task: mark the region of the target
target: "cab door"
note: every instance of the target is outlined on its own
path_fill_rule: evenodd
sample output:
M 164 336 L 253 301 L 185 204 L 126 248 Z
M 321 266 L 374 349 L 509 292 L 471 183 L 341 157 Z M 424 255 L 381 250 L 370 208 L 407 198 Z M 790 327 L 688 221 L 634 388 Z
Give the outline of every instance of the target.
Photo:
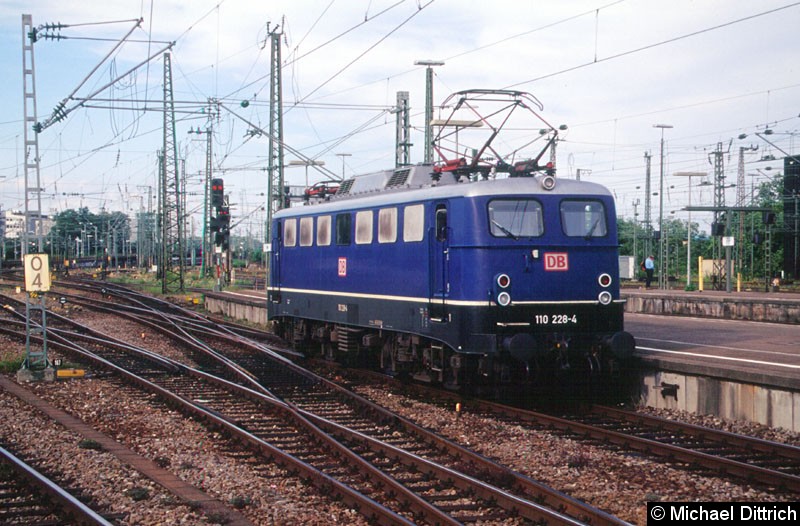
M 268 281 L 266 285 L 269 299 L 268 303 L 281 303 L 281 259 L 282 239 L 283 235 L 282 228 L 283 224 L 280 220 L 273 224 L 270 243 L 270 253 L 268 258 L 269 264 L 266 275 Z
M 450 229 L 448 223 L 447 206 L 443 202 L 435 205 L 432 233 L 429 237 L 429 308 L 429 317 L 432 321 L 443 322 L 449 321 L 447 306 L 447 300 L 449 293 L 449 274 L 448 270 L 449 256 L 449 245 Z

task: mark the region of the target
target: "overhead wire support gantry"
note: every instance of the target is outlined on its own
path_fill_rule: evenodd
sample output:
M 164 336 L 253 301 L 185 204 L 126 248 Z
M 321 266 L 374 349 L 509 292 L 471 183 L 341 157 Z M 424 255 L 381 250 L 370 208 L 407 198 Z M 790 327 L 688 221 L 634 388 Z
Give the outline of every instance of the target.
M 24 86 L 26 150 L 33 150 L 35 163 L 30 163 L 31 171 L 36 170 L 36 184 L 32 186 L 28 181 L 28 163 L 26 163 L 26 216 L 35 216 L 41 218 L 40 194 L 42 190 L 39 180 L 38 153 L 38 134 L 53 125 L 66 119 L 69 114 L 79 108 L 84 107 L 104 91 L 161 55 L 165 56 L 165 81 L 163 107 L 164 117 L 164 135 L 163 148 L 160 153 L 161 183 L 160 203 L 161 207 L 161 259 L 159 268 L 164 292 L 183 289 L 183 255 L 180 175 L 177 168 L 178 163 L 175 151 L 174 104 L 172 97 L 172 87 L 171 66 L 168 51 L 174 46 L 174 42 L 169 42 L 162 48 L 86 96 L 78 97 L 78 92 L 95 74 L 102 65 L 111 58 L 141 25 L 144 19 L 138 19 L 79 24 L 45 24 L 34 28 L 30 15 L 23 15 L 23 82 Z M 60 40 L 71 38 L 60 33 L 63 29 L 89 25 L 110 24 L 115 23 L 132 23 L 130 29 L 84 77 L 72 91 L 58 103 L 50 116 L 42 121 L 36 120 L 33 55 L 33 44 L 40 40 Z M 178 256 L 178 269 L 169 269 L 174 255 Z M 43 242 L 39 226 L 39 251 L 42 251 Z M 34 200 L 38 208 L 33 212 L 28 205 Z M 29 125 L 34 134 L 32 139 L 27 139 Z M 30 191 L 35 193 L 35 199 L 31 198 Z
M 143 19 L 116 21 L 119 22 L 134 22 L 133 26 L 109 51 L 70 93 L 58 103 L 49 117 L 43 121 L 35 123 L 34 129 L 38 134 L 52 125 L 65 119 L 69 113 L 80 107 L 113 85 L 172 48 L 175 44 L 171 41 L 164 47 L 135 66 L 102 86 L 89 95 L 78 99 L 76 94 L 107 60 L 126 42 L 136 29 L 140 27 Z M 29 33 L 31 38 L 34 42 L 40 38 L 51 40 L 59 40 L 69 38 L 61 35 L 52 35 L 48 33 L 40 33 L 41 28 L 53 28 L 62 29 L 77 26 L 73 24 L 69 25 L 60 23 L 56 25 L 44 25 L 37 29 L 31 29 Z M 68 107 L 69 101 L 76 101 L 73 105 Z

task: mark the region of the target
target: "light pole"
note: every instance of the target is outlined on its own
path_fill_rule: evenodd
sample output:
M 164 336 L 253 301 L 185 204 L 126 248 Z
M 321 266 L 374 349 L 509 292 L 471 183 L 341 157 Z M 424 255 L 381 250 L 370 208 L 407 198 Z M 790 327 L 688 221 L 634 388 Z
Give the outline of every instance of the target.
M 337 153 L 336 155 L 341 157 L 342 159 L 342 181 L 344 181 L 345 177 L 345 158 L 353 155 L 349 153 Z
M 688 213 L 687 234 L 687 273 L 685 290 L 693 290 L 691 278 L 691 208 L 692 204 L 691 199 L 692 177 L 704 177 L 708 175 L 707 172 L 675 172 L 675 176 L 689 177 Z M 699 272 L 703 271 L 699 268 Z
M 432 127 L 431 122 L 433 118 L 433 66 L 443 66 L 445 61 L 427 60 L 417 60 L 414 65 L 421 65 L 426 66 L 426 96 L 425 119 L 425 138 L 424 157 L 423 162 L 430 165 L 433 161 L 432 138 Z
M 663 222 L 664 194 L 664 129 L 673 128 L 673 126 L 668 124 L 654 124 L 653 128 L 661 128 L 660 156 L 660 182 L 659 201 L 660 201 L 659 216 L 659 288 L 663 289 L 666 288 L 667 281 L 665 273 L 664 242 Z
M 634 209 L 633 230 L 633 250 L 634 264 L 636 265 L 635 269 L 638 269 L 638 261 L 640 261 L 638 257 L 637 248 L 638 212 L 638 207 L 640 204 L 640 200 L 636 199 L 632 204 Z M 638 270 L 634 270 L 634 275 L 631 277 L 636 277 Z M 644 257 L 647 257 L 646 253 Z

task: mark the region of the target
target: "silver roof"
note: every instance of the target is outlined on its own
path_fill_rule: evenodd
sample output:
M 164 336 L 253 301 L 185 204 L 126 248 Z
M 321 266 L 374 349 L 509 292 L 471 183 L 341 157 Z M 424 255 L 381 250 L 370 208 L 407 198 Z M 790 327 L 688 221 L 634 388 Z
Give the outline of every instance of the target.
M 332 212 L 357 208 L 369 208 L 437 199 L 460 197 L 527 195 L 611 196 L 610 191 L 604 186 L 590 182 L 569 179 L 555 178 L 556 184 L 553 190 L 545 190 L 541 182 L 546 176 L 489 178 L 485 180 L 469 181 L 463 178 L 458 183 L 451 172 L 443 172 L 438 182 L 431 180 L 432 165 L 416 165 L 358 176 L 344 182 L 338 193 L 327 200 L 281 210 L 274 217 L 283 217 Z

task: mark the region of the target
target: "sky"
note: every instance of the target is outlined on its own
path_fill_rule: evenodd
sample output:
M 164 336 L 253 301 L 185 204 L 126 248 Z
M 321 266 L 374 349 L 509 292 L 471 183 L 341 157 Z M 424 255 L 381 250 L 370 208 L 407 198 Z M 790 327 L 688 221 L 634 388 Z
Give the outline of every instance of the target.
M 39 32 L 68 38 L 41 38 L 34 44 L 37 122 L 47 122 L 57 104 L 66 99 L 67 117 L 46 126 L 38 135 L 43 213 L 50 214 L 84 206 L 93 211 L 136 213 L 155 202 L 159 151 L 162 147 L 164 50 L 170 51 L 178 156 L 186 162 L 188 211 L 201 211 L 208 131 L 212 131 L 213 166 L 231 198 L 233 222 L 248 230 L 261 228 L 267 185 L 268 139 L 253 130 L 269 128 L 270 32 L 281 31 L 285 163 L 305 157 L 324 164 L 323 171 L 308 170 L 309 183 L 340 175 L 350 176 L 394 167 L 396 93 L 410 92 L 412 163 L 423 161 L 425 70 L 416 60 L 444 61 L 433 69 L 434 117 L 446 117 L 450 111 L 438 107 L 452 93 L 469 89 L 507 89 L 531 93 L 545 107 L 539 114 L 555 127 L 566 125 L 557 145 L 557 177 L 580 178 L 608 186 L 616 196 L 618 216 L 644 218 L 646 154 L 651 156 L 651 190 L 659 191 L 662 134 L 664 167 L 664 216 L 684 219 L 690 191 L 688 178 L 673 175 L 685 171 L 713 173 L 711 153 L 721 144 L 727 183 L 736 184 L 740 151 L 744 148 L 747 197 L 753 184 L 779 174 L 783 163 L 761 159 L 798 153 L 800 122 L 800 40 L 797 36 L 800 3 L 787 0 L 676 0 L 669 2 L 638 0 L 575 0 L 562 2 L 523 0 L 297 0 L 256 2 L 241 0 L 106 0 L 102 3 L 67 0 L 5 0 L 0 6 L 0 93 L 5 103 L 0 110 L 0 208 L 24 209 L 24 160 L 22 14 L 31 14 L 34 27 L 57 23 L 70 25 L 58 31 L 42 28 Z M 496 145 L 514 150 L 539 133 L 540 122 L 515 123 L 507 141 Z M 693 176 L 692 205 L 713 205 L 713 191 Z M 305 186 L 306 168 L 292 165 L 285 170 L 288 184 Z M 651 214 L 656 218 L 661 196 L 651 196 Z M 736 187 L 727 190 L 726 204 L 737 202 Z M 710 218 L 692 218 L 706 229 Z M 539 153 L 534 147 L 517 155 Z

